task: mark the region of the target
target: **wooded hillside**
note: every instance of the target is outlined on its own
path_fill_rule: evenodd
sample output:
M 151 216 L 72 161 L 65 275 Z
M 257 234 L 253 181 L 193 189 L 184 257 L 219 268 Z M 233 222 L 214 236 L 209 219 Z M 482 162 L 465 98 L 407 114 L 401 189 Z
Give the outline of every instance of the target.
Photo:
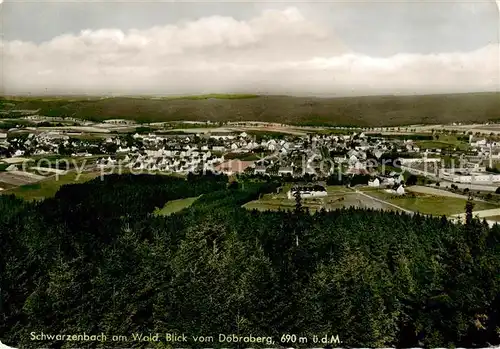
M 246 211 L 241 205 L 277 188 L 276 183 L 251 181 L 229 186 L 225 176 L 189 176 L 188 180 L 163 176 L 110 175 L 84 184 L 63 186 L 54 198 L 36 203 L 24 202 L 12 196 L 0 196 L 0 337 L 3 343 L 23 348 L 38 347 L 73 348 L 75 343 L 55 341 L 33 342 L 29 332 L 108 334 L 155 333 L 182 332 L 190 336 L 228 334 L 272 336 L 278 341 L 282 334 L 313 335 L 339 335 L 343 347 L 483 346 L 500 343 L 500 229 L 475 221 L 468 225 L 454 225 L 443 219 L 352 209 L 308 214 L 299 207 L 293 212 L 268 212 Z M 190 207 L 165 217 L 153 216 L 154 209 L 173 199 L 200 196 Z M 123 342 L 92 343 L 89 347 L 123 348 Z M 145 343 L 128 342 L 126 347 L 143 348 Z M 188 346 L 203 347 L 208 345 L 190 342 Z M 311 343 L 292 346 L 314 347 Z
M 106 98 L 5 98 L 0 99 L 0 111 L 35 109 L 40 109 L 39 115 L 54 116 L 67 116 L 87 119 L 96 121 L 115 118 L 131 119 L 141 122 L 176 121 L 180 120 L 203 121 L 260 121 L 315 126 L 333 125 L 348 126 L 392 126 L 418 124 L 436 124 L 458 122 L 478 123 L 479 122 L 500 121 L 500 93 L 482 93 L 403 96 L 377 96 L 332 98 L 273 96 L 239 96 L 227 97 L 214 95 L 213 98 L 198 98 L 194 97 L 157 99 L 124 97 Z

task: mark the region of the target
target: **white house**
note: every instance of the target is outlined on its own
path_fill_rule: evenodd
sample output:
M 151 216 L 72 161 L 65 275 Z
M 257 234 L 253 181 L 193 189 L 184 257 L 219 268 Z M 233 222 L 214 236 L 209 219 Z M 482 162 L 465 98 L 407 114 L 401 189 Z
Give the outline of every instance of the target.
M 256 166 L 254 169 L 254 174 L 266 174 L 267 168 L 264 166 Z
M 279 167 L 278 174 L 284 176 L 282 175 L 286 175 L 288 174 L 293 175 L 293 169 L 290 167 L 281 167 L 280 169 Z
M 396 193 L 399 195 L 403 195 L 405 194 L 405 190 L 403 186 L 404 185 L 400 185 L 396 190 Z
M 123 148 L 121 146 L 115 151 L 118 152 L 130 152 L 130 148 L 129 147 Z
M 395 179 L 392 177 L 388 177 L 384 178 L 384 179 L 382 183 L 384 185 L 394 185 L 395 183 Z
M 380 186 L 380 182 L 378 178 L 376 178 L 373 180 L 368 182 L 368 185 L 372 187 L 378 187 Z

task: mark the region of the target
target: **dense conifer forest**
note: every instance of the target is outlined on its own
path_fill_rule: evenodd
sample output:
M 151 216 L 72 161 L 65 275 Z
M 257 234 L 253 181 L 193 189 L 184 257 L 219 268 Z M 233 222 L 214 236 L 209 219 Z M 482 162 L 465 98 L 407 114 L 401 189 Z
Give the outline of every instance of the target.
M 187 179 L 145 175 L 111 175 L 82 184 L 63 186 L 54 198 L 34 203 L 25 202 L 12 196 L 0 196 L 0 338 L 3 343 L 18 347 L 74 348 L 75 343 L 60 341 L 33 342 L 29 337 L 32 331 L 58 334 L 101 333 L 127 335 L 134 333 L 184 333 L 190 336 L 228 334 L 281 337 L 284 333 L 308 336 L 338 335 L 344 347 L 486 346 L 500 343 L 500 227 L 473 220 L 463 225 L 452 224 L 443 218 L 355 209 L 310 214 L 301 207 L 299 197 L 294 211 L 262 212 L 244 210 L 241 205 L 277 188 L 277 183 L 252 180 L 230 184 L 224 175 L 191 176 Z M 154 216 L 153 211 L 170 200 L 200 196 L 189 208 L 165 217 Z M 123 343 L 106 342 L 81 345 L 76 347 L 124 347 Z M 125 347 L 146 348 L 146 343 L 130 342 Z M 292 346 L 319 347 L 310 343 Z M 155 343 L 157 348 L 165 348 L 164 344 Z

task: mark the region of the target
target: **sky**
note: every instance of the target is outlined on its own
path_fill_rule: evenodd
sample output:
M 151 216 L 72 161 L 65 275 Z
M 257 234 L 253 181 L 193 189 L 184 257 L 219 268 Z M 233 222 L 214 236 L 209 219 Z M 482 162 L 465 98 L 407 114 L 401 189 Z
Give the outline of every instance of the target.
M 500 0 L 454 1 L 409 0 L 333 1 L 185 1 L 137 0 L 133 1 L 19 0 L 4 0 L 1 6 L 1 70 L 3 94 L 59 95 L 68 94 L 115 95 L 119 94 L 172 95 L 212 93 L 244 93 L 331 96 L 383 94 L 418 94 L 462 92 L 500 91 L 499 18 Z

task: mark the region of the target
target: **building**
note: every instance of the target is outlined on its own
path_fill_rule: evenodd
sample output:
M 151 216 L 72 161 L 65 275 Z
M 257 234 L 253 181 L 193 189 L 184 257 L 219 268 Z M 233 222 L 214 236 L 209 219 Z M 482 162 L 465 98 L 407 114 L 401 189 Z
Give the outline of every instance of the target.
M 294 199 L 297 192 L 299 192 L 301 198 L 323 197 L 324 197 L 328 195 L 326 190 L 323 186 L 317 185 L 313 185 L 315 186 L 300 186 L 294 187 L 288 191 L 287 195 L 288 199 Z
M 291 167 L 282 167 L 278 169 L 278 174 L 282 176 L 287 175 L 293 175 L 293 168 Z
M 247 168 L 253 165 L 255 163 L 252 161 L 242 161 L 238 159 L 233 159 L 235 160 L 230 160 L 222 163 L 216 166 L 215 169 L 217 171 L 227 175 L 231 175 L 244 172 Z
M 377 178 L 376 177 L 373 181 L 369 181 L 368 184 L 368 186 L 373 187 L 379 187 L 380 185 L 380 180 Z
M 266 174 L 267 169 L 266 166 L 256 166 L 254 169 L 254 174 Z
M 478 173 L 474 172 L 470 173 L 454 172 L 441 171 L 441 177 L 452 182 L 457 183 L 462 183 L 481 184 L 496 183 L 500 182 L 500 174 L 496 174 Z
M 132 120 L 118 119 L 107 119 L 109 120 L 105 120 L 102 122 L 108 124 L 123 125 L 133 124 L 136 122 Z
M 399 195 L 403 195 L 405 194 L 405 190 L 403 186 L 404 185 L 400 185 L 396 190 L 396 193 Z

